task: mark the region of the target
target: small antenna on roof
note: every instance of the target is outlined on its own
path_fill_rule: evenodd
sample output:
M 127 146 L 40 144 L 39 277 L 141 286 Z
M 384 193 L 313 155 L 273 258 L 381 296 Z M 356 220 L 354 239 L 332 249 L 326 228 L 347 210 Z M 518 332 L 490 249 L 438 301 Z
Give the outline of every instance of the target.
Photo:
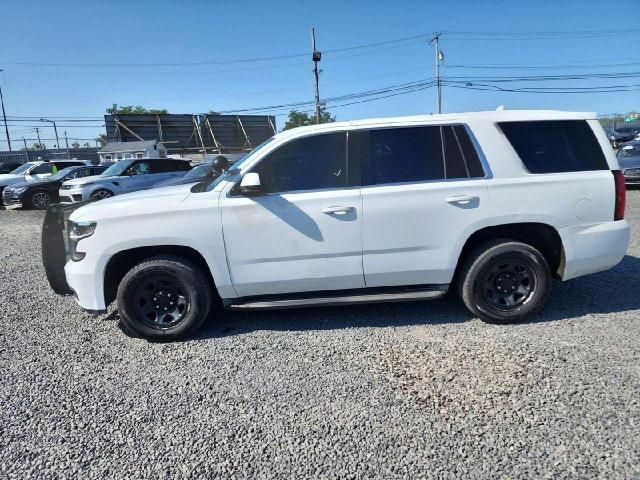
M 497 111 L 502 111 L 506 109 L 504 105 L 501 105 L 497 107 L 496 110 Z

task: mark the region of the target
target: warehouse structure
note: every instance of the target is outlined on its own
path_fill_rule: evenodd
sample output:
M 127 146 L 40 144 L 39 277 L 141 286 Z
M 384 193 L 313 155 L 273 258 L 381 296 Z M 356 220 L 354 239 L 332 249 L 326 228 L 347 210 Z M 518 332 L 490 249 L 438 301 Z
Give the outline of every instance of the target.
M 157 140 L 165 146 L 169 155 L 178 155 L 196 158 L 204 158 L 207 154 L 238 153 L 249 151 L 276 133 L 275 117 L 262 115 L 177 114 L 125 114 L 121 115 L 105 115 L 105 120 L 108 142 L 129 142 Z

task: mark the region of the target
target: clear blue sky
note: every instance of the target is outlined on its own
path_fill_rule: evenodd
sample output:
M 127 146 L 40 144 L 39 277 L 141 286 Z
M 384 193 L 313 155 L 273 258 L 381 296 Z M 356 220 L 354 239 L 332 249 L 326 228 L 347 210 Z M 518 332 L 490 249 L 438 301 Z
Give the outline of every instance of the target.
M 484 82 L 477 77 L 501 77 L 632 72 L 640 72 L 640 0 L 581 1 L 385 1 L 165 1 L 68 1 L 44 2 L 3 0 L 0 4 L 0 75 L 8 116 L 101 116 L 111 103 L 169 109 L 171 113 L 203 112 L 210 109 L 228 110 L 312 100 L 313 88 L 310 56 L 258 62 L 168 66 L 114 66 L 32 65 L 37 64 L 170 64 L 196 62 L 225 62 L 231 60 L 301 54 L 310 51 L 310 27 L 316 26 L 318 48 L 324 51 L 443 31 L 441 48 L 445 55 L 444 77 L 471 77 L 474 85 Z M 433 77 L 434 51 L 423 38 L 382 46 L 325 54 L 321 63 L 320 97 L 331 97 Z M 551 108 L 610 113 L 640 109 L 640 91 L 577 94 L 491 92 L 444 87 L 442 109 L 446 112 L 494 109 L 503 103 L 508 108 Z M 382 116 L 429 113 L 434 111 L 434 89 L 428 89 L 404 95 L 332 109 L 340 120 Z M 638 77 L 499 84 L 508 87 L 582 87 L 612 85 L 640 85 Z M 92 138 L 104 131 L 99 120 L 86 129 L 58 120 L 60 135 L 64 129 L 73 137 Z M 9 121 L 12 138 L 34 137 L 31 127 L 39 123 Z M 547 35 L 528 32 L 607 31 L 637 29 L 622 35 Z M 455 65 L 505 66 L 501 63 L 529 68 L 459 68 Z M 53 128 L 42 123 L 42 137 L 53 138 Z M 6 149 L 4 132 L 0 132 L 0 149 Z M 278 116 L 280 128 L 286 117 Z

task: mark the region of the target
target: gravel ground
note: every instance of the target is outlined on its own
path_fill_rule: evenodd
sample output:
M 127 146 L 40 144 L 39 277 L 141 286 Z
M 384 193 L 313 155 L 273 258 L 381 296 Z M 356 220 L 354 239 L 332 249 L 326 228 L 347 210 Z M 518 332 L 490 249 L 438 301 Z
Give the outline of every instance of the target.
M 41 212 L 0 211 L 0 477 L 6 478 L 310 478 L 417 478 L 558 477 L 640 478 L 640 318 L 640 221 L 640 191 L 631 191 L 627 216 L 634 230 L 629 256 L 613 271 L 555 285 L 551 301 L 543 313 L 531 323 L 511 326 L 484 325 L 451 299 L 430 302 L 259 313 L 229 313 L 221 320 L 209 323 L 197 339 L 171 344 L 155 344 L 123 335 L 114 312 L 94 319 L 81 312 L 71 299 L 58 297 L 49 290 L 40 261 Z

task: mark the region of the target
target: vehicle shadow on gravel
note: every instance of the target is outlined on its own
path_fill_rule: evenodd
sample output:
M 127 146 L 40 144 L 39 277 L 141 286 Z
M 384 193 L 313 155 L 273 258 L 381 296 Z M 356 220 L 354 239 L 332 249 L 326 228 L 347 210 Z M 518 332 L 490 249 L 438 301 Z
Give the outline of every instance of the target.
M 331 330 L 359 328 L 424 326 L 448 323 L 463 323 L 474 318 L 461 303 L 455 294 L 451 293 L 443 299 L 431 301 L 405 302 L 335 307 L 255 312 L 226 312 L 209 320 L 197 335 L 198 339 L 216 338 L 232 335 L 239 335 L 258 330 L 286 331 Z M 609 271 L 564 282 L 554 281 L 551 299 L 544 310 L 526 323 L 535 323 L 561 321 L 590 314 L 616 313 L 640 309 L 640 259 L 632 256 L 626 256 L 618 266 Z

